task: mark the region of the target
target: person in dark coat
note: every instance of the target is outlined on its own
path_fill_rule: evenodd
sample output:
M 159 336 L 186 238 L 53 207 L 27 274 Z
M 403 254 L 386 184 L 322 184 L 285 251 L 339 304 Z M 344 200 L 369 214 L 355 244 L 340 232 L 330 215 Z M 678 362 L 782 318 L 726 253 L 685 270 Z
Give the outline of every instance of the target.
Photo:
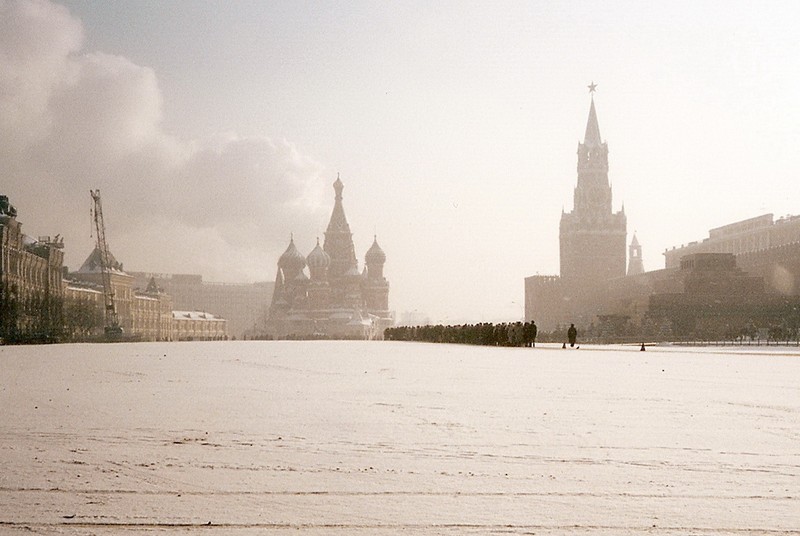
M 535 347 L 535 343 L 538 330 L 534 320 L 529 323 L 526 323 L 525 328 L 525 338 L 526 346 L 531 347 Z
M 571 323 L 570 327 L 567 332 L 569 344 L 570 344 L 570 347 L 574 347 L 576 342 L 577 336 L 577 331 L 573 323 L 572 325 Z

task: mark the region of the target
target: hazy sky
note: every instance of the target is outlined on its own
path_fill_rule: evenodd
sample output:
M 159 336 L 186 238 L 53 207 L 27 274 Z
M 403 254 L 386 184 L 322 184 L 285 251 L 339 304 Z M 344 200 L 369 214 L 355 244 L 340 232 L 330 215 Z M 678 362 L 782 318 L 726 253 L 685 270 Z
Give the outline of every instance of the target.
M 647 270 L 662 268 L 664 249 L 707 236 L 708 228 L 769 212 L 777 216 L 800 213 L 796 183 L 800 175 L 800 110 L 796 95 L 800 82 L 800 5 L 796 2 L 321 2 L 213 1 L 0 0 L 0 188 L 17 208 L 26 234 L 64 234 L 68 265 L 76 269 L 91 250 L 88 189 L 101 188 L 111 250 L 128 270 L 201 273 L 207 281 L 270 281 L 292 231 L 299 249 L 307 255 L 325 230 L 333 202 L 332 183 L 339 172 L 345 185 L 344 201 L 360 264 L 375 232 L 387 256 L 386 274 L 392 285 L 389 305 L 399 313 L 418 310 L 441 322 L 521 319 L 525 275 L 558 273 L 558 225 L 562 209 L 571 210 L 576 176 L 576 147 L 584 132 L 589 105 L 588 83 L 597 82 L 596 104 L 602 137 L 608 142 L 615 211 L 624 202 L 630 238 L 636 230 Z

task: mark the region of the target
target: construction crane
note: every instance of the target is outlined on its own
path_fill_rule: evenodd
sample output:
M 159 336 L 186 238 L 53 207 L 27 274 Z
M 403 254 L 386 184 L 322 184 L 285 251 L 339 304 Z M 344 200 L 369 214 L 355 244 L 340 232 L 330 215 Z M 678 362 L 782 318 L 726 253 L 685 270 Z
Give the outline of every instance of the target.
M 110 254 L 105 236 L 105 232 L 100 193 L 100 189 L 90 190 L 90 194 L 93 200 L 93 218 L 96 231 L 97 249 L 100 254 L 100 260 L 104 300 L 104 328 L 106 336 L 116 336 L 121 335 L 123 331 L 120 325 L 116 308 L 114 292 L 111 282 L 111 269 Z

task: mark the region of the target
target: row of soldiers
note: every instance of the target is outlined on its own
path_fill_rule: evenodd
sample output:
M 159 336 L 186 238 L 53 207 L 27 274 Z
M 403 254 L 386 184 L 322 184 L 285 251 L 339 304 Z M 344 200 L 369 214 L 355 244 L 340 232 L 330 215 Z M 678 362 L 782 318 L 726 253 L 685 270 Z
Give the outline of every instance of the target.
M 385 329 L 384 338 L 387 340 L 467 344 L 493 346 L 534 347 L 538 331 L 535 321 L 527 322 L 501 323 L 497 324 L 489 323 L 450 325 L 402 326 Z

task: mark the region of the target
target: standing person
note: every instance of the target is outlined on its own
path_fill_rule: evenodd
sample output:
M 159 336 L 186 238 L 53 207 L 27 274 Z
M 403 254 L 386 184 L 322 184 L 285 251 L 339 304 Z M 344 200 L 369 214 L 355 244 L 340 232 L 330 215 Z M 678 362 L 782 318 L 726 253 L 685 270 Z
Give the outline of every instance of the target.
M 523 347 L 531 347 L 530 328 L 530 322 L 524 322 L 522 331 L 523 333 Z
M 577 336 L 577 331 L 574 325 L 575 324 L 571 324 L 569 329 L 567 333 L 570 346 L 570 347 L 574 347 L 576 342 Z
M 535 343 L 538 330 L 534 320 L 533 320 L 528 324 L 526 326 L 526 342 L 528 347 L 535 347 Z

